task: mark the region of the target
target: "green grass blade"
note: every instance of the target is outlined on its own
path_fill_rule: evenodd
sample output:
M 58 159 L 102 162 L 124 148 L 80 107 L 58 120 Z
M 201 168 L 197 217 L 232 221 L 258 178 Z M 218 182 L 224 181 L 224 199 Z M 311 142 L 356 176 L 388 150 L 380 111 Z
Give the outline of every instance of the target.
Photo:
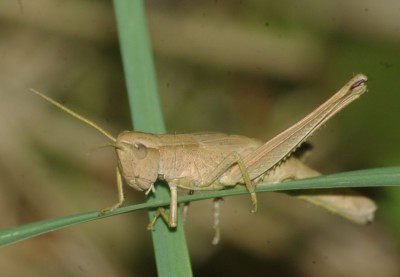
M 165 131 L 157 90 L 156 80 L 152 56 L 152 51 L 147 32 L 147 26 L 145 17 L 145 13 L 142 1 L 122 0 L 115 0 L 114 5 L 117 21 L 123 63 L 125 74 L 132 117 L 134 124 L 135 130 L 154 133 L 164 133 Z M 155 226 L 155 230 L 152 234 L 158 273 L 161 276 L 192 276 L 190 261 L 186 241 L 182 224 L 178 223 L 178 227 L 171 231 L 162 220 L 158 220 Z M 169 199 L 169 191 L 166 186 L 158 182 L 156 185 L 157 193 L 148 198 L 148 202 Z M 153 219 L 154 211 L 149 211 L 149 217 Z
M 381 168 L 355 171 L 322 176 L 283 183 L 275 184 L 260 184 L 257 188 L 257 192 L 283 191 L 313 189 L 365 187 L 400 186 L 400 167 L 389 167 L 385 168 Z M 105 218 L 106 217 L 113 216 L 142 209 L 146 209 L 169 205 L 169 198 L 162 200 L 156 200 L 151 202 L 120 208 L 112 212 L 108 212 L 103 216 L 99 217 L 99 212 L 97 211 L 57 218 L 6 229 L 0 231 L 0 246 L 8 245 L 22 240 L 67 227 L 72 225 Z M 178 203 L 190 202 L 219 197 L 225 197 L 239 195 L 248 193 L 245 187 L 238 187 L 238 188 L 207 192 L 179 197 Z

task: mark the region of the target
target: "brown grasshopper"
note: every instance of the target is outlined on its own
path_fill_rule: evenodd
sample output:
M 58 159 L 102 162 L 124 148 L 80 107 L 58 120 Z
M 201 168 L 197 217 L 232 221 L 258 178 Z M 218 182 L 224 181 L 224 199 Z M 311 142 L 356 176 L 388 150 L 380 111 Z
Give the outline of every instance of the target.
M 32 91 L 54 105 L 93 127 L 106 136 L 113 142 L 118 158 L 118 165 L 116 170 L 119 201 L 112 206 L 101 211 L 111 211 L 121 206 L 124 201 L 123 184 L 122 178 L 130 186 L 137 190 L 148 193 L 155 192 L 154 184 L 157 179 L 165 180 L 169 186 L 171 195 L 169 217 L 163 208 L 158 210 L 149 225 L 151 230 L 156 220 L 160 215 L 168 222 L 169 227 L 176 227 L 177 221 L 177 189 L 181 188 L 193 191 L 220 190 L 238 185 L 245 185 L 250 194 L 253 205 L 253 212 L 257 211 L 257 202 L 255 187 L 257 183 L 277 183 L 292 179 L 299 179 L 319 175 L 319 173 L 309 168 L 291 155 L 297 148 L 331 117 L 366 91 L 367 77 L 359 73 L 353 78 L 328 100 L 304 118 L 266 143 L 242 136 L 216 133 L 170 134 L 155 134 L 131 131 L 124 131 L 116 138 L 93 122 L 79 115 L 57 102 L 37 91 L 32 89 Z M 356 194 L 344 195 L 333 195 L 304 195 L 304 199 L 338 213 L 356 222 L 365 223 L 372 220 L 376 207 L 373 201 L 367 198 Z

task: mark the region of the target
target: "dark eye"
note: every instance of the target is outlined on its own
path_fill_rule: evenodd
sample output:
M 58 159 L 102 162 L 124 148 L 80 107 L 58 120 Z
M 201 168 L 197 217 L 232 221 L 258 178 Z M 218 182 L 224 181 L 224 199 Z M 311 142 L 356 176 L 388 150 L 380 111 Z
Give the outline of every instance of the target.
M 147 155 L 147 147 L 144 145 L 140 143 L 136 143 L 132 146 L 134 146 L 134 153 L 136 157 L 136 158 L 140 159 L 144 159 Z

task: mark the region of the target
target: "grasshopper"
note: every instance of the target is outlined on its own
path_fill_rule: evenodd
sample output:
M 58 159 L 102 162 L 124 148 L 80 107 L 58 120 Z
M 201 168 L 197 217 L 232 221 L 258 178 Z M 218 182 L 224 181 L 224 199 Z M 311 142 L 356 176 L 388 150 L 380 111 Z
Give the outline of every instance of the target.
M 131 131 L 125 131 L 119 134 L 116 138 L 93 122 L 81 116 L 45 95 L 35 90 L 30 89 L 35 93 L 54 105 L 80 120 L 93 127 L 110 139 L 118 157 L 118 165 L 116 171 L 118 194 L 118 202 L 102 211 L 111 211 L 121 206 L 124 202 L 123 179 L 130 186 L 139 191 L 143 191 L 147 194 L 155 191 L 154 184 L 158 178 L 164 180 L 169 184 L 170 194 L 170 210 L 168 216 L 164 209 L 160 208 L 147 228 L 152 229 L 158 216 L 162 216 L 171 228 L 176 227 L 177 223 L 177 188 L 193 191 L 219 190 L 240 185 L 245 185 L 251 197 L 253 207 L 252 212 L 257 211 L 257 200 L 255 189 L 257 183 L 277 183 L 292 179 L 299 179 L 319 175 L 319 173 L 309 168 L 291 155 L 297 148 L 331 117 L 366 91 L 367 77 L 359 73 L 342 87 L 337 93 L 300 121 L 265 143 L 254 139 L 242 136 L 219 133 L 165 134 L 155 134 Z M 321 205 L 354 221 L 361 223 L 365 223 L 372 220 L 376 207 L 373 201 L 368 198 L 356 194 L 344 195 L 317 195 L 301 196 L 305 199 L 317 205 Z

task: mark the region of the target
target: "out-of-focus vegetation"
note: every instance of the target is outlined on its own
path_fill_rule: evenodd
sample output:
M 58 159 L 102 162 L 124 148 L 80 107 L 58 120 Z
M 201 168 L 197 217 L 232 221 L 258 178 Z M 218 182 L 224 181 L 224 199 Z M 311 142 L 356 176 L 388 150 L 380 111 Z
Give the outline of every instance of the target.
M 312 139 L 314 148 L 307 162 L 320 171 L 328 173 L 365 168 L 398 165 L 400 161 L 399 103 L 400 21 L 398 14 L 400 3 L 385 1 L 213 1 L 147 1 L 147 12 L 164 114 L 168 132 L 222 131 L 266 140 L 300 118 L 332 94 L 356 73 L 362 72 L 370 77 L 369 92 L 334 119 Z M 91 148 L 106 142 L 97 132 L 48 105 L 27 91 L 31 87 L 43 91 L 98 123 L 115 134 L 130 127 L 128 108 L 112 4 L 108 1 L 21 1 L 0 2 L 0 201 L 1 229 L 43 219 L 104 208 L 116 200 L 114 173 L 116 161 L 112 150 L 101 150 L 88 154 Z M 370 227 L 356 226 L 308 204 L 281 194 L 259 194 L 260 210 L 251 216 L 248 197 L 227 198 L 222 205 L 222 243 L 215 247 L 209 244 L 213 235 L 211 202 L 192 203 L 186 227 L 194 275 L 217 275 L 270 274 L 306 276 L 396 276 L 400 275 L 399 256 L 400 226 L 399 188 L 366 190 L 380 205 L 376 220 Z M 146 213 L 137 212 L 74 227 L 0 249 L 0 267 L 4 276 L 123 276 L 156 274 Z M 127 202 L 138 203 L 144 200 L 144 194 L 127 189 Z

